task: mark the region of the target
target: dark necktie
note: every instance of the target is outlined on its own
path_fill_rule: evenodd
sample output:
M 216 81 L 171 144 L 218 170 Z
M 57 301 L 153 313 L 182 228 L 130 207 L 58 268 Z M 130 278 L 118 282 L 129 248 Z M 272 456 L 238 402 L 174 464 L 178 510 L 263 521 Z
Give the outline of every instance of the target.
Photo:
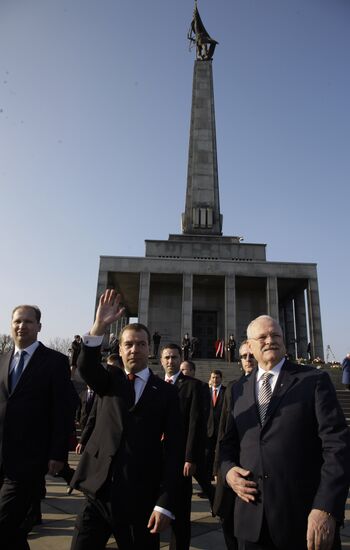
M 270 378 L 274 375 L 266 371 L 262 377 L 262 384 L 259 391 L 258 400 L 258 406 L 261 425 L 262 423 L 263 425 L 269 404 L 272 394 L 272 390 L 270 382 Z
M 165 382 L 172 384 L 173 384 L 173 380 L 170 378 L 169 378 L 165 380 L 167 381 Z
M 26 354 L 28 353 L 25 351 L 21 351 L 19 360 L 17 364 L 15 366 L 11 373 L 9 383 L 9 388 L 11 393 L 13 392 L 16 386 L 23 371 L 25 359 Z
M 135 385 L 135 383 L 136 375 L 132 373 L 128 373 L 127 376 L 129 382 L 131 393 L 131 397 L 132 405 L 134 405 L 136 400 Z

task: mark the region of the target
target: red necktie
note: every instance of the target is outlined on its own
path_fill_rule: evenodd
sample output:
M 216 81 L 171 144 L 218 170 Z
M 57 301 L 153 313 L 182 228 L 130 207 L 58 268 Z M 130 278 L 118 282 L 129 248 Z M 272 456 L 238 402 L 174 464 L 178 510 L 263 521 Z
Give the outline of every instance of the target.
M 170 378 L 169 378 L 165 380 L 167 381 L 165 382 L 172 384 L 173 384 L 173 380 Z
M 213 406 L 215 406 L 217 401 L 218 394 L 218 390 L 217 389 L 213 389 L 212 398 Z

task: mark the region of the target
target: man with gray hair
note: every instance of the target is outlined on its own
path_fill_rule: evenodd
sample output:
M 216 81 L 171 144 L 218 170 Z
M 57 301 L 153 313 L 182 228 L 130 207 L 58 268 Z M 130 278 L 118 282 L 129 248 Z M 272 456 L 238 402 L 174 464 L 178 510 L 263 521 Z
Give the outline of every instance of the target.
M 350 473 L 350 450 L 349 431 L 328 374 L 308 366 L 292 364 L 287 359 L 281 326 L 272 318 L 264 314 L 252 321 L 247 330 L 249 348 L 258 362 L 258 369 L 232 386 L 232 410 L 227 431 L 220 445 L 221 469 L 227 483 L 236 494 L 234 517 L 235 535 L 239 539 L 240 550 L 328 550 L 340 548 L 339 527 L 343 523 L 345 502 L 348 493 Z

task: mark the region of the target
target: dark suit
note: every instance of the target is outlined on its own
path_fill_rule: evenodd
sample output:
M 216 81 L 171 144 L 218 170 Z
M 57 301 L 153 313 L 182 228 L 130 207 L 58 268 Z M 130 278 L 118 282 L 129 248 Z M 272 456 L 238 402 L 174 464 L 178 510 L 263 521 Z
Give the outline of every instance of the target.
M 87 443 L 90 438 L 93 431 L 96 423 L 96 419 L 98 412 L 101 408 L 102 402 L 98 395 L 94 400 L 93 405 L 86 422 L 83 430 L 80 437 L 80 443 L 85 447 Z
M 227 429 L 232 407 L 232 385 L 237 382 L 234 380 L 229 382 L 226 388 L 221 414 L 218 433 L 214 464 L 214 470 L 217 474 L 217 482 L 213 507 L 213 514 L 219 516 L 221 520 L 226 546 L 228 550 L 237 550 L 238 546 L 237 542 L 234 536 L 233 521 L 233 512 L 234 508 L 235 494 L 226 484 L 219 467 L 219 444 Z
M 22 374 L 13 392 L 9 394 L 8 378 L 13 351 L 0 356 L 0 457 L 1 475 L 3 482 L 0 492 L 0 531 L 1 549 L 5 548 L 7 539 L 9 540 L 9 547 L 18 549 L 29 548 L 19 528 L 26 515 L 31 503 L 37 496 L 38 489 L 42 488 L 42 480 L 48 469 L 49 459 L 65 462 L 67 460 L 69 439 L 73 419 L 72 400 L 72 390 L 68 357 L 39 344 Z
M 181 473 L 183 450 L 183 435 L 177 393 L 174 388 L 151 373 L 139 401 L 134 405 L 131 400 L 131 390 L 124 371 L 118 369 L 110 374 L 99 364 L 100 348 L 83 346 L 78 362 L 80 372 L 87 383 L 99 396 L 99 408 L 94 429 L 88 441 L 71 484 L 84 492 L 89 499 L 77 521 L 73 548 L 104 548 L 104 543 L 113 531 L 120 549 L 159 548 L 159 537 L 148 533 L 146 527 L 155 504 L 173 513 L 175 507 L 176 493 Z M 130 529 L 137 534 L 135 540 L 131 539 Z
M 224 479 L 232 466 L 238 465 L 251 471 L 251 479 L 257 483 L 259 494 L 255 504 L 247 503 L 236 497 L 234 521 L 236 538 L 247 541 L 257 542 L 268 526 L 269 534 L 276 548 L 285 550 L 306 549 L 307 518 L 310 511 L 314 508 L 329 512 L 340 524 L 343 519 L 345 502 L 348 492 L 350 473 L 349 431 L 337 400 L 334 388 L 327 374 L 313 368 L 286 361 L 281 370 L 269 406 L 263 426 L 260 425 L 255 393 L 256 371 L 249 377 L 233 385 L 232 392 L 233 407 L 227 432 L 221 443 L 220 452 Z
M 84 429 L 90 413 L 93 407 L 94 402 L 97 394 L 93 393 L 90 397 L 87 389 L 79 393 L 79 405 L 77 409 L 76 417 L 82 431 Z
M 179 396 L 181 416 L 185 432 L 185 452 L 182 457 L 182 466 L 187 462 L 198 464 L 204 461 L 204 434 L 203 397 L 202 383 L 198 380 L 184 375 L 181 371 L 176 380 L 175 385 Z M 190 544 L 191 532 L 190 519 L 191 511 L 192 481 L 191 477 L 186 477 L 182 476 L 179 493 L 179 497 L 175 513 L 176 519 L 172 524 L 172 533 L 169 550 L 188 550 Z
M 225 386 L 221 385 L 214 406 L 213 397 L 213 390 L 210 388 L 209 415 L 207 425 L 207 437 L 205 454 L 207 475 L 210 480 L 212 479 L 213 475 L 216 475 L 216 471 L 214 471 L 214 462 L 215 452 L 219 429 L 220 420 L 226 388 Z
M 76 340 L 73 340 L 71 344 L 71 348 L 70 365 L 72 366 L 76 366 L 77 364 L 78 357 L 80 353 L 82 344 Z

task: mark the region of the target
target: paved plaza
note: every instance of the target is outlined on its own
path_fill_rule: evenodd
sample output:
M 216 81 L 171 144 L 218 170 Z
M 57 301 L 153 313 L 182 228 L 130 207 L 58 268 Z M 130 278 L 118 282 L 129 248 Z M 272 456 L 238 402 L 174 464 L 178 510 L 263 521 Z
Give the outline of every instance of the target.
M 35 527 L 29 537 L 30 550 L 69 550 L 76 515 L 82 503 L 83 497 L 79 492 L 75 491 L 69 497 L 66 493 L 66 486 L 63 480 L 51 478 L 47 476 L 47 497 L 42 503 L 43 521 L 42 525 Z M 212 518 L 208 501 L 194 495 L 192 505 L 192 541 L 191 550 L 225 550 L 225 546 L 221 527 L 217 518 Z M 346 523 L 345 528 L 342 532 L 342 548 L 350 548 L 350 497 L 346 506 Z M 168 549 L 169 532 L 165 532 L 162 536 L 161 549 Z M 77 458 L 72 452 L 70 458 L 71 465 L 76 468 Z M 118 548 L 112 538 L 107 547 L 109 549 Z M 194 493 L 197 493 L 198 486 L 194 486 Z

